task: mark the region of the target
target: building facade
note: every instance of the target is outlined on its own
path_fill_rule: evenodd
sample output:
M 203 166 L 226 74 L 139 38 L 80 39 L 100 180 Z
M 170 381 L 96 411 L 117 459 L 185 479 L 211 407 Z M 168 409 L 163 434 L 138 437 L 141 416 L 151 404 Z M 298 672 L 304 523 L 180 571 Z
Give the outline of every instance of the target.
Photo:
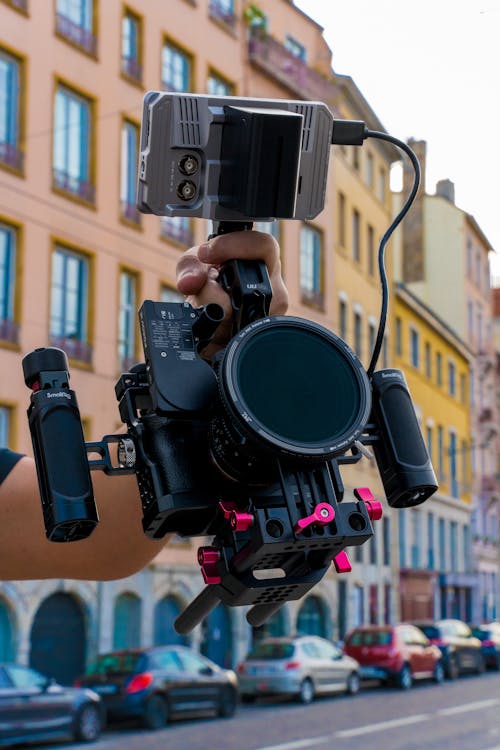
M 493 248 L 474 218 L 455 204 L 453 183 L 445 179 L 438 183 L 434 196 L 425 192 L 426 143 L 422 141 L 410 142 L 419 157 L 423 172 L 421 186 L 414 208 L 403 226 L 399 277 L 421 301 L 432 309 L 458 336 L 472 352 L 470 376 L 471 428 L 468 449 L 471 467 L 473 564 L 477 580 L 474 588 L 471 617 L 475 621 L 489 621 L 498 616 L 499 592 L 499 539 L 500 497 L 496 475 L 497 457 L 498 413 L 495 403 L 495 368 L 492 297 L 489 258 Z M 404 169 L 404 186 L 407 190 L 411 173 Z

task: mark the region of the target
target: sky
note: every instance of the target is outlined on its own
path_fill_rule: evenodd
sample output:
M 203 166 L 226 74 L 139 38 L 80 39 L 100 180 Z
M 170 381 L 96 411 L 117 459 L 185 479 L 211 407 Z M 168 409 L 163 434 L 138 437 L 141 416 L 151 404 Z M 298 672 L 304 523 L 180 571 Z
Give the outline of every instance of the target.
M 427 141 L 426 191 L 433 194 L 438 180 L 448 178 L 455 183 L 455 202 L 460 208 L 473 215 L 497 253 L 492 259 L 493 273 L 500 287 L 500 137 L 500 52 L 500 0 L 342 0 L 295 0 L 295 4 L 324 28 L 324 36 L 333 53 L 332 64 L 335 72 L 351 76 L 387 131 L 405 141 L 410 137 Z

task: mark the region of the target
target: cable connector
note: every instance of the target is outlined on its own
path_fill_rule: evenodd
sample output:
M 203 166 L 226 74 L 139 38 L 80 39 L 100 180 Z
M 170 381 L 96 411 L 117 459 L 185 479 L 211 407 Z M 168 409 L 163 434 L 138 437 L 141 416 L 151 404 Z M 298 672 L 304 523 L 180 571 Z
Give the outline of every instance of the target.
M 368 131 L 364 122 L 363 121 L 334 119 L 333 127 L 332 140 L 332 145 L 344 145 L 357 146 L 362 145 L 368 134 Z

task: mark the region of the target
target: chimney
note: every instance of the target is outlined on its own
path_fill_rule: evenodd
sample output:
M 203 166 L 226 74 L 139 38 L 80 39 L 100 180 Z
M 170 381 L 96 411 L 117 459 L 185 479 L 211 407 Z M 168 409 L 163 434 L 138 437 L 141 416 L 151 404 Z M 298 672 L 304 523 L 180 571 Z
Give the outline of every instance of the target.
M 436 195 L 441 197 L 453 204 L 455 203 L 455 188 L 454 184 L 451 180 L 447 179 L 442 179 L 437 182 L 436 187 Z
M 421 170 L 421 177 L 418 191 L 414 202 L 402 224 L 403 234 L 403 245 L 402 280 L 406 283 L 421 281 L 425 279 L 424 256 L 424 234 L 423 230 L 424 222 L 423 216 L 425 189 L 426 161 L 426 141 L 421 140 L 409 139 L 408 144 L 417 156 Z M 413 167 L 407 158 L 403 161 L 403 198 L 408 195 L 413 185 L 414 175 Z

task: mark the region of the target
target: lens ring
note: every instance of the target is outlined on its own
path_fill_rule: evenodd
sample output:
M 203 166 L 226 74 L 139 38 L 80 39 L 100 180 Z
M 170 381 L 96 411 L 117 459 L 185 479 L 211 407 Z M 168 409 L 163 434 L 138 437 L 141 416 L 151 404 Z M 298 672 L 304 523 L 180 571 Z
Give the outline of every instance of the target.
M 369 417 L 371 405 L 371 391 L 367 375 L 359 359 L 343 340 L 324 327 L 314 322 L 291 316 L 276 316 L 259 320 L 247 326 L 231 340 L 225 351 L 219 372 L 219 384 L 221 399 L 229 419 L 239 432 L 259 448 L 281 455 L 285 454 L 304 459 L 322 460 L 345 452 L 361 434 Z M 288 364 L 301 360 L 298 348 L 310 353 L 312 361 L 289 367 L 297 378 L 286 380 L 288 373 L 280 372 L 280 353 L 286 352 Z M 272 395 L 266 402 L 266 390 L 271 384 L 272 372 L 267 371 L 265 354 L 275 354 L 279 382 L 270 388 Z M 336 382 L 329 382 L 329 374 L 341 372 L 343 383 L 339 394 L 335 394 Z M 312 405 L 306 399 L 302 408 L 296 407 L 304 386 Z M 252 399 L 249 395 L 253 388 L 253 379 L 259 380 L 260 389 Z M 282 385 L 285 403 L 287 398 L 291 418 L 286 413 L 288 404 L 280 402 Z M 332 419 L 339 422 L 335 429 L 329 426 Z M 309 406 L 314 413 L 308 424 Z M 266 409 L 275 413 L 269 419 Z M 327 374 L 325 380 L 321 380 L 323 370 Z M 323 392 L 325 404 L 331 408 L 323 408 Z M 311 371 L 311 383 L 306 381 Z

